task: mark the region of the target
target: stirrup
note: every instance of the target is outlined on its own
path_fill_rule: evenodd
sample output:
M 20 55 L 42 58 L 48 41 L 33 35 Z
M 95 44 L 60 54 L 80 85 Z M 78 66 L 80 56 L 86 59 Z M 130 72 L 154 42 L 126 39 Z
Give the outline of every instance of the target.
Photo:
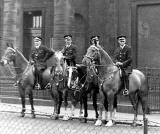
M 44 87 L 47 89 L 51 89 L 51 83 L 49 83 Z
M 13 85 L 14 87 L 18 87 L 19 81 L 16 81 Z
M 18 87 L 18 83 L 17 82 L 13 84 L 14 87 Z
M 129 94 L 129 90 L 125 88 L 123 91 L 123 95 L 125 96 Z
M 40 84 L 38 83 L 35 85 L 35 89 L 40 90 L 41 88 Z

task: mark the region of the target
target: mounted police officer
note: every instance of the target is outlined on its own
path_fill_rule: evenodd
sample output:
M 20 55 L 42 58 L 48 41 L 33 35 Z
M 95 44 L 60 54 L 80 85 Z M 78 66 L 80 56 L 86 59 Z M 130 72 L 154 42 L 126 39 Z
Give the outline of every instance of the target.
M 63 55 L 65 56 L 65 60 L 68 66 L 75 66 L 76 64 L 76 48 L 72 43 L 72 35 L 68 34 L 64 36 L 65 42 L 65 46 L 62 50 Z
M 123 79 L 125 89 L 123 91 L 123 95 L 128 95 L 129 91 L 129 75 L 131 74 L 132 70 L 132 60 L 131 51 L 131 47 L 126 44 L 126 37 L 125 35 L 121 35 L 117 37 L 118 43 L 119 43 L 119 47 L 115 50 L 114 55 L 114 59 L 116 63 L 116 65 L 120 67 L 122 71 L 122 81 Z
M 100 36 L 94 35 L 95 36 L 91 36 L 90 40 L 90 44 L 95 46 L 99 45 L 99 40 Z
M 33 40 L 34 44 L 34 48 L 33 48 L 31 53 L 30 60 L 31 64 L 34 64 L 35 68 L 35 75 L 36 83 L 35 88 L 37 89 L 41 89 L 42 78 L 42 74 L 45 69 L 47 68 L 47 64 L 46 62 L 54 53 L 54 51 L 50 50 L 52 49 L 49 49 L 43 45 L 41 44 L 42 40 L 42 38 L 38 36 L 36 38 L 35 36 Z
M 96 47 L 98 46 L 96 45 L 100 45 L 100 40 L 99 42 L 100 36 L 96 35 L 92 36 L 91 35 L 90 41 L 90 45 L 92 45 Z M 100 64 L 99 58 L 97 58 L 94 62 L 94 64 L 98 64 L 96 65 Z

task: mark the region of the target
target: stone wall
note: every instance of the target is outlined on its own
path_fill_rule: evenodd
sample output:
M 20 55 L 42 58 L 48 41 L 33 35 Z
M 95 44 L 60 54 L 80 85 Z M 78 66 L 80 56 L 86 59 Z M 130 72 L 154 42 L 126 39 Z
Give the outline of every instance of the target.
M 4 50 L 6 46 L 5 46 L 7 42 L 11 43 L 16 47 L 22 48 L 21 47 L 22 40 L 21 42 L 22 36 L 22 27 L 20 23 L 21 22 L 22 22 L 21 14 L 20 10 L 21 12 L 21 2 L 23 1 L 19 0 L 4 0 L 3 3 L 3 18 L 2 25 L 3 29 L 2 34 L 2 39 L 1 50 Z

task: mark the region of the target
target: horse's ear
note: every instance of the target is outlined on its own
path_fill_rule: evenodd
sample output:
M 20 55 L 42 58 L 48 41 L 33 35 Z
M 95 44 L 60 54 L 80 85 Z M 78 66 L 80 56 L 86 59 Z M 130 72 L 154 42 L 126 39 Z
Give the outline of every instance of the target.
M 10 43 L 10 47 L 13 48 L 14 48 L 13 43 Z
M 7 41 L 6 46 L 9 47 L 9 43 Z

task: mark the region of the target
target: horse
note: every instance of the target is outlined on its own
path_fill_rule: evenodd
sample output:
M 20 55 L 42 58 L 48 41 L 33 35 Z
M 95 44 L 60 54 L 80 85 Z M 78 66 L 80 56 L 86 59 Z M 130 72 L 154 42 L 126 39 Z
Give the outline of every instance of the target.
M 59 118 L 60 110 L 62 103 L 63 99 L 64 101 L 64 105 L 65 109 L 66 109 L 68 105 L 67 98 L 67 88 L 66 84 L 67 81 L 66 76 L 67 78 L 66 74 L 67 76 L 66 69 L 66 63 L 64 61 L 64 57 L 62 52 L 61 51 L 57 51 L 56 53 L 55 51 L 55 55 L 56 65 L 52 67 L 51 71 L 50 84 L 48 88 L 53 100 L 54 100 L 54 111 L 51 117 L 53 119 L 57 119 Z M 63 118 L 65 118 L 64 116 Z
M 101 125 L 102 123 L 102 114 L 103 106 L 105 107 L 105 111 L 109 110 L 108 115 L 109 120 L 106 126 L 110 126 L 114 125 L 113 112 L 113 105 L 114 95 L 119 94 L 120 90 L 120 87 L 122 83 L 121 78 L 121 72 L 120 68 L 115 65 L 111 58 L 105 50 L 99 45 L 95 46 L 90 46 L 87 50 L 87 52 L 83 59 L 83 60 L 86 64 L 87 65 L 92 66 L 92 68 L 94 68 L 87 71 L 91 71 L 93 75 L 97 75 L 98 79 L 99 87 L 100 98 L 99 115 L 98 119 L 95 124 L 96 125 Z M 134 115 L 133 124 L 135 127 L 137 120 L 138 109 L 138 105 L 140 102 L 142 106 L 143 116 L 143 120 L 145 119 L 146 115 L 146 110 L 148 90 L 147 79 L 144 74 L 140 71 L 136 69 L 133 69 L 132 72 L 129 77 L 129 97 L 132 104 L 134 111 Z M 99 60 L 99 64 L 95 66 L 94 62 L 95 60 Z M 105 100 L 109 101 L 107 102 L 108 106 L 106 106 Z M 98 74 L 94 73 L 97 71 L 94 69 L 97 69 Z
M 12 61 L 13 65 L 13 69 L 10 70 L 16 69 L 15 70 L 16 74 L 18 77 L 17 79 L 19 80 L 18 85 L 19 92 L 21 100 L 22 106 L 21 117 L 24 117 L 25 115 L 26 108 L 25 107 L 25 96 L 26 92 L 29 96 L 29 100 L 31 105 L 31 112 L 32 118 L 35 118 L 35 112 L 33 102 L 33 91 L 35 83 L 35 79 L 34 72 L 35 70 L 34 65 L 31 64 L 23 55 L 18 49 L 13 47 L 14 46 L 7 46 L 7 48 L 5 51 L 3 57 L 2 55 L 1 64 L 4 65 L 9 64 L 9 66 Z M 54 104 L 55 109 L 53 114 L 54 116 L 54 113 L 60 113 L 60 108 L 61 104 L 59 100 L 58 98 L 57 100 L 57 96 L 61 96 L 61 94 L 59 91 L 57 95 L 57 93 L 53 86 L 55 84 L 57 84 L 57 80 L 56 82 L 57 78 L 58 80 L 58 84 L 60 80 L 61 81 L 59 78 L 60 78 L 59 72 L 61 72 L 62 68 L 61 59 L 60 61 L 58 56 L 59 54 L 60 53 L 55 51 L 54 58 L 55 56 L 56 62 L 57 62 L 55 66 L 49 67 L 43 72 L 42 76 L 43 80 L 41 84 L 42 84 L 44 88 L 50 88 L 48 84 L 51 82 L 52 84 L 52 89 L 49 90 L 51 94 Z M 53 83 L 52 79 L 54 78 L 54 83 Z M 55 119 L 57 119 L 57 116 L 55 116 Z M 65 100 L 64 103 L 66 102 Z M 58 73 L 58 77 L 57 76 Z M 57 101 L 58 99 L 58 103 Z
M 74 115 L 74 111 L 75 107 L 79 101 L 80 103 L 80 110 L 79 114 L 80 116 L 81 122 L 87 123 L 88 111 L 88 100 L 89 94 L 91 98 L 92 96 L 93 106 L 93 107 L 95 111 L 95 119 L 97 119 L 99 115 L 98 112 L 97 102 L 97 98 L 99 93 L 98 78 L 98 77 L 89 73 L 92 71 L 87 71 L 91 69 L 90 66 L 86 66 L 83 64 L 83 60 L 82 59 L 82 64 L 76 64 L 76 67 L 69 66 L 68 69 L 68 84 L 69 90 L 71 93 L 71 101 L 72 107 L 71 111 L 72 115 Z M 117 107 L 117 98 L 115 95 L 114 100 L 114 111 Z M 84 115 L 82 118 L 82 104 L 84 107 Z M 107 100 L 105 101 L 106 105 L 108 103 Z

